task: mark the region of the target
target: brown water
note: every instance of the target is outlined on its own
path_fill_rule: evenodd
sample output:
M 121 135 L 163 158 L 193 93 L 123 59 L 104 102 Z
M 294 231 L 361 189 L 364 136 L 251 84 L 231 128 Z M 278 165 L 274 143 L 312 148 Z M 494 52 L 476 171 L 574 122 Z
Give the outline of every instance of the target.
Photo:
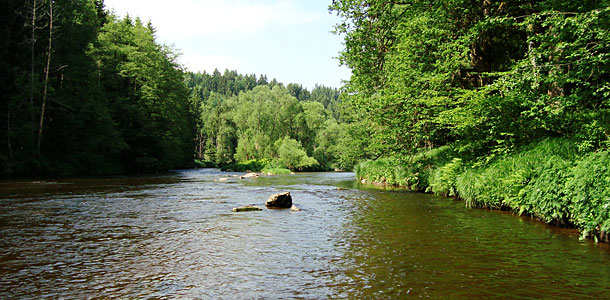
M 351 173 L 315 173 L 240 180 L 234 177 L 224 182 L 213 181 L 230 174 L 208 169 L 177 172 L 161 176 L 41 181 L 0 181 L 0 299 L 359 299 L 394 299 L 417 298 L 450 299 L 610 299 L 610 251 L 607 246 L 579 240 L 573 232 L 550 227 L 533 220 L 504 213 L 465 208 L 462 203 L 435 196 L 361 186 Z M 291 191 L 295 203 L 303 211 L 267 210 L 259 212 L 233 213 L 230 208 L 247 204 L 262 205 L 269 195 L 281 191 Z

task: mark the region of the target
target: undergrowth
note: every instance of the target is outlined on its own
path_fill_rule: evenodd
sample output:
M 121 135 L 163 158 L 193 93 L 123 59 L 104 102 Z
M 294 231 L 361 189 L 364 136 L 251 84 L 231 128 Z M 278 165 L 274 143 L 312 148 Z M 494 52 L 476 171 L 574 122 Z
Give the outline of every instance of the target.
M 231 164 L 222 166 L 221 169 L 223 171 L 246 172 L 257 172 L 268 173 L 276 175 L 285 175 L 290 174 L 293 172 L 280 162 L 276 161 L 268 160 L 250 160 L 245 162 Z
M 548 223 L 564 226 L 575 226 L 581 230 L 581 237 L 590 237 L 596 240 L 608 240 L 610 231 L 610 155 L 609 150 L 585 153 L 579 152 L 578 144 L 563 137 L 543 140 L 488 162 L 486 159 L 470 159 L 453 151 L 447 146 L 420 153 L 411 157 L 403 158 L 390 157 L 361 163 L 355 169 L 358 177 L 369 181 L 406 187 L 418 191 L 424 191 L 462 199 L 468 207 L 482 207 L 507 210 L 536 217 Z

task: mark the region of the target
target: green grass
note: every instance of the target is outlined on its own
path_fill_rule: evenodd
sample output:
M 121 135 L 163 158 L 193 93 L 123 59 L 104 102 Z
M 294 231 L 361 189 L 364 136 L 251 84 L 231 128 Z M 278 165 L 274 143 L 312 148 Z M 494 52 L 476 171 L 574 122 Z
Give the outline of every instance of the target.
M 265 160 L 251 160 L 244 162 L 240 162 L 221 166 L 221 170 L 224 171 L 231 170 L 235 172 L 259 172 L 264 168 L 266 167 L 268 162 Z
M 590 237 L 596 240 L 609 240 L 610 226 L 610 154 L 609 150 L 586 153 L 579 152 L 578 143 L 562 138 L 551 138 L 542 140 L 490 161 L 484 158 L 476 159 L 468 159 L 447 147 L 443 147 L 405 158 L 390 157 L 361 163 L 355 169 L 357 176 L 370 181 L 405 187 L 418 191 L 424 191 L 446 196 L 453 196 L 463 200 L 470 207 L 484 207 L 494 209 L 510 210 L 517 214 L 527 214 L 549 223 L 564 226 L 574 226 L 580 229 L 583 237 Z

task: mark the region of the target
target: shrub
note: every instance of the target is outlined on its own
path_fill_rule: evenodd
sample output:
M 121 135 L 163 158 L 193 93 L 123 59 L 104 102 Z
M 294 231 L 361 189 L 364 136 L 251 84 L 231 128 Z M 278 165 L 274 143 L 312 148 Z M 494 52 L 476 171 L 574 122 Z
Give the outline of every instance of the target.
M 610 151 L 604 151 L 603 152 L 591 153 L 577 163 L 573 170 L 573 175 L 567 183 L 566 186 L 567 197 L 571 200 L 569 207 L 571 218 L 575 225 L 582 229 L 582 238 L 592 236 L 597 240 L 597 236 L 607 239 L 610 232 Z
M 307 156 L 306 152 L 302 146 L 297 140 L 286 137 L 284 139 L 278 140 L 279 144 L 278 151 L 279 156 L 279 160 L 287 167 L 292 170 L 301 170 L 313 167 L 319 164 L 314 158 Z
M 229 164 L 222 166 L 221 169 L 223 171 L 231 170 L 237 172 L 249 172 L 247 171 L 256 172 L 260 171 L 268 164 L 268 160 L 248 160 L 248 161 Z
M 454 158 L 450 163 L 448 163 L 441 167 L 434 170 L 430 179 L 430 190 L 436 194 L 452 197 L 457 195 L 456 190 L 456 183 L 458 175 L 462 172 L 462 159 L 458 158 Z
M 554 155 L 548 157 L 545 161 L 541 162 L 541 166 L 531 179 L 529 183 L 523 190 L 523 205 L 519 212 L 527 211 L 544 221 L 548 223 L 554 223 L 560 225 L 565 225 L 569 223 L 569 199 L 566 194 L 566 184 L 570 179 L 572 175 L 572 167 L 573 163 L 558 156 Z

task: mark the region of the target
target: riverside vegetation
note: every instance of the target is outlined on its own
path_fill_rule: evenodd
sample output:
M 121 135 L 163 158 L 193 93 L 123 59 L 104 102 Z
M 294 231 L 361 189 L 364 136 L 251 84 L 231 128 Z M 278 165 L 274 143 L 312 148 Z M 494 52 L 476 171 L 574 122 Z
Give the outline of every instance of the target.
M 606 240 L 610 231 L 610 84 L 607 79 L 610 74 L 610 6 L 608 1 L 468 1 L 462 0 L 440 1 L 357 1 L 337 0 L 330 6 L 343 20 L 335 29 L 345 35 L 345 48 L 340 56 L 341 61 L 354 71 L 344 93 L 354 121 L 368 139 L 361 139 L 365 155 L 373 159 L 359 164 L 356 168 L 357 175 L 364 179 L 463 199 L 470 206 L 504 209 L 537 217 L 546 222 L 580 228 L 583 237 Z
M 608 0 L 559 1 L 555 0 L 483 1 L 451 0 L 396 1 L 366 0 L 332 0 L 329 10 L 343 19 L 334 29 L 346 39 L 338 61 L 352 69 L 352 76 L 341 90 L 320 85 L 310 91 L 295 83 L 285 85 L 267 76 L 215 70 L 212 74 L 186 72 L 177 61 L 178 50 L 156 42 L 154 25 L 129 16 L 119 17 L 105 10 L 103 0 L 9 0 L 0 2 L 0 95 L 0 173 L 4 176 L 141 173 L 198 166 L 214 166 L 237 171 L 263 171 L 273 173 L 310 170 L 355 169 L 361 178 L 464 199 L 467 205 L 510 210 L 520 214 L 528 214 L 558 225 L 579 227 L 583 236 L 607 241 L 610 228 L 610 82 L 610 4 Z
M 119 17 L 106 10 L 102 0 L 53 1 L 49 0 L 9 0 L 0 2 L 0 66 L 3 71 L 0 76 L 0 91 L 2 98 L 0 120 L 0 174 L 6 176 L 139 173 L 159 172 L 170 169 L 200 166 L 232 166 L 279 173 L 291 170 L 327 170 L 337 168 L 351 168 L 352 162 L 341 159 L 341 147 L 349 146 L 344 134 L 350 126 L 341 119 L 338 89 L 317 85 L 310 91 L 298 84 L 284 85 L 263 75 L 243 75 L 227 70 L 222 74 L 216 69 L 212 74 L 186 72 L 177 61 L 178 50 L 156 42 L 154 25 L 129 16 Z

